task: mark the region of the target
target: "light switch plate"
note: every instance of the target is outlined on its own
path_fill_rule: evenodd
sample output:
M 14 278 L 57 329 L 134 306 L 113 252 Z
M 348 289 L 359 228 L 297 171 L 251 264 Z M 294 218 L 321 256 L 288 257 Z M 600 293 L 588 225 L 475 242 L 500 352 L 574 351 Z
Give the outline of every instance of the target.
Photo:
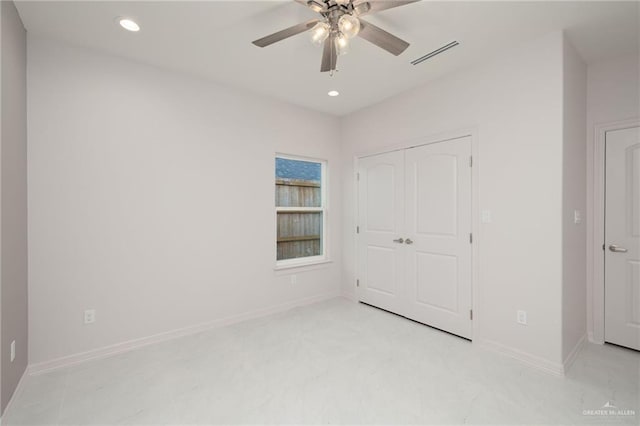
M 91 324 L 95 322 L 96 320 L 96 312 L 94 309 L 84 310 L 84 324 Z
M 582 214 L 580 210 L 574 210 L 574 224 L 578 224 L 582 223 Z
M 527 315 L 526 311 L 520 310 L 518 310 L 517 313 L 517 323 L 523 325 L 527 325 Z
M 490 223 L 492 222 L 491 215 L 491 211 L 489 210 L 482 210 L 481 215 L 481 222 L 484 223 Z

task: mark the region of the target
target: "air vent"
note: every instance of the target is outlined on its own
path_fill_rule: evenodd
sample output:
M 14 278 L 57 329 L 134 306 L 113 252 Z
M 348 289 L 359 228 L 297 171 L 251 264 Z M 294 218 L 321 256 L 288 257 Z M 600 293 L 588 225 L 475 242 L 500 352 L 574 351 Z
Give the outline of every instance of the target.
M 459 45 L 459 42 L 455 41 L 452 42 L 441 47 L 423 56 L 412 61 L 411 64 L 416 65 L 417 65 L 429 59 L 450 49 L 454 47 Z

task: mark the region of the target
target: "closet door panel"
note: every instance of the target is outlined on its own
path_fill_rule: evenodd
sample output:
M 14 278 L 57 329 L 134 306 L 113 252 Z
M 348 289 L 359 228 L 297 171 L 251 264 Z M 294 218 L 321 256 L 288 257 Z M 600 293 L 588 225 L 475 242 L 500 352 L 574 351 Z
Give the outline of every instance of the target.
M 404 245 L 398 241 L 402 236 L 404 225 L 404 151 L 397 151 L 360 159 L 358 163 L 358 225 L 359 229 L 357 246 L 359 287 L 358 296 L 360 301 L 400 314 L 403 310 L 405 260 L 403 253 Z
M 471 169 L 470 165 L 471 145 L 469 137 L 407 149 L 406 154 L 406 200 L 405 204 L 406 234 L 410 244 L 406 245 L 406 257 L 405 294 L 406 310 L 404 315 L 415 320 L 467 338 L 471 338 L 471 246 L 470 242 L 471 224 Z

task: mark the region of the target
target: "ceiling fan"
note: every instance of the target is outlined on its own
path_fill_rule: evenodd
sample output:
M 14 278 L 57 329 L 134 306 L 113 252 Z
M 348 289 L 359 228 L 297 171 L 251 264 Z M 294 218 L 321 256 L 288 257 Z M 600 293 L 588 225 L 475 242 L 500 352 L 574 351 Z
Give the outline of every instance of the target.
M 338 56 L 347 52 L 350 38 L 358 36 L 383 49 L 397 56 L 408 48 L 409 43 L 362 19 L 361 17 L 388 9 L 406 5 L 421 0 L 295 0 L 296 2 L 304 5 L 321 15 L 321 18 L 311 20 L 285 29 L 254 41 L 253 44 L 259 47 L 265 47 L 298 34 L 311 30 L 311 38 L 314 44 L 324 45 L 321 66 L 321 72 L 329 72 L 333 73 L 336 69 Z

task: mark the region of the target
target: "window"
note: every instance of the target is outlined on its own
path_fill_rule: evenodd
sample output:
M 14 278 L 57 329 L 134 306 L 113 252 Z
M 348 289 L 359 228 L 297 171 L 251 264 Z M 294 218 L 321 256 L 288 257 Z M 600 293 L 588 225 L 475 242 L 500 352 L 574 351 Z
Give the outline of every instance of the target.
M 275 160 L 275 198 L 277 229 L 277 266 L 292 266 L 326 260 L 325 240 L 326 230 L 326 191 L 325 184 L 326 162 L 278 155 Z

